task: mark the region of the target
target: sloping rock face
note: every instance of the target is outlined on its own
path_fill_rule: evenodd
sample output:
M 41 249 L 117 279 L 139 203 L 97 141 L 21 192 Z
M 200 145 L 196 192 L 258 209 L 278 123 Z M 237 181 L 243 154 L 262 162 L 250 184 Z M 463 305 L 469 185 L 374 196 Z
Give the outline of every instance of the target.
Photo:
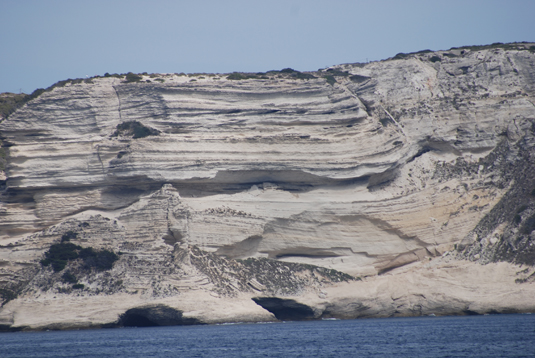
M 479 265 L 506 261 L 513 291 L 530 292 L 535 254 L 535 157 L 535 46 L 524 44 L 417 53 L 366 64 L 346 64 L 307 74 L 290 70 L 245 76 L 143 75 L 137 83 L 115 76 L 63 82 L 35 98 L 0 123 L 4 157 L 0 209 L 0 283 L 4 302 L 15 297 L 0 312 L 8 327 L 44 327 L 52 323 L 29 314 L 59 296 L 74 307 L 88 301 L 100 306 L 108 297 L 124 297 L 97 320 L 53 316 L 67 327 L 114 323 L 129 310 L 161 304 L 184 315 L 184 322 L 275 319 L 273 315 L 251 300 L 257 296 L 272 306 L 285 301 L 283 317 L 300 315 L 286 310 L 303 305 L 295 297 L 310 300 L 306 318 L 399 315 L 468 312 L 477 301 L 475 312 L 533 310 L 520 296 L 512 304 L 445 292 L 430 284 L 416 294 L 405 292 L 395 298 L 371 300 L 363 291 L 389 296 L 384 282 L 399 282 L 430 273 L 429 262 L 455 275 L 457 265 L 479 273 L 490 267 Z M 115 251 L 120 257 L 109 272 L 86 268 L 81 258 L 68 261 L 66 268 L 85 288 L 76 290 L 60 273 L 40 263 L 50 246 L 61 242 L 66 233 L 74 233 L 71 242 L 81 247 Z M 332 293 L 343 283 L 355 287 L 353 296 Z M 207 303 L 204 310 L 195 309 L 195 296 Z M 229 299 L 248 301 L 237 309 Z M 485 298 L 497 293 L 487 286 Z M 521 263 L 529 268 L 515 271 Z M 182 295 L 181 304 L 172 299 Z

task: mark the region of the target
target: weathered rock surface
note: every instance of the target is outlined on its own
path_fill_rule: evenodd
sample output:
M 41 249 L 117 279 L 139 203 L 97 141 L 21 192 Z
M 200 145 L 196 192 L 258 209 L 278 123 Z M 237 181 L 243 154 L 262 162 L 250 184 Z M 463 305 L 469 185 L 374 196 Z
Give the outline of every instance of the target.
M 62 83 L 25 104 L 0 124 L 5 159 L 0 206 L 0 292 L 5 303 L 0 312 L 0 325 L 10 328 L 54 328 L 120 325 L 129 322 L 205 323 L 299 318 L 383 316 L 533 311 L 535 240 L 535 54 L 531 43 L 411 54 L 368 64 L 347 64 L 304 75 L 288 70 L 234 81 L 223 76 L 147 75 L 134 84 L 114 76 Z M 88 269 L 81 258 L 71 260 L 61 273 L 39 263 L 48 249 L 70 231 L 77 234 L 69 241 L 84 248 L 112 250 L 120 255 L 110 271 Z M 63 276 L 68 271 L 84 286 L 78 290 Z M 163 311 L 175 318 L 165 321 Z

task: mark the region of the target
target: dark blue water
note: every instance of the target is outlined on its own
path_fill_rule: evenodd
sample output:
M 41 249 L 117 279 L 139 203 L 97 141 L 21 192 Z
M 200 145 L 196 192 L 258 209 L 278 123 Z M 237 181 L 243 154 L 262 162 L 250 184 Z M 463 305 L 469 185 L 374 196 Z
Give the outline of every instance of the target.
M 214 357 L 218 358 L 237 357 L 535 357 L 535 315 L 508 315 L 375 319 L 335 321 L 289 322 L 284 323 L 134 328 L 52 332 L 21 332 L 0 334 L 0 358 L 21 357 Z

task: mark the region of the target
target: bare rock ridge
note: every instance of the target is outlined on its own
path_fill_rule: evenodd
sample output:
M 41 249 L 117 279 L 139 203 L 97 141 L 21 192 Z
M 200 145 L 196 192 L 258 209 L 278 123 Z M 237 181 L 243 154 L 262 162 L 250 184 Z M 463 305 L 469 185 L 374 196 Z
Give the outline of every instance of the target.
M 21 99 L 2 95 L 10 105 L 0 123 L 0 298 L 0 328 L 4 330 L 159 325 L 297 319 L 344 318 L 535 311 L 535 157 L 535 43 L 515 43 L 401 54 L 387 60 L 363 64 L 344 64 L 309 73 L 287 69 L 255 74 L 147 74 L 107 75 L 84 80 L 66 80 Z

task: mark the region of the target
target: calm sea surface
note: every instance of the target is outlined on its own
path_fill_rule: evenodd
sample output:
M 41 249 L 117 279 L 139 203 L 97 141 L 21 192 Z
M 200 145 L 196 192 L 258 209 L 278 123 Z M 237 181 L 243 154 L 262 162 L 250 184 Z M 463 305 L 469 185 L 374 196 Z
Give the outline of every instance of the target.
M 535 357 L 535 314 L 529 315 L 504 315 L 378 319 L 273 323 L 267 324 L 248 324 L 109 329 L 96 330 L 0 333 L 0 358 L 21 357 L 259 357 L 459 357 Z

